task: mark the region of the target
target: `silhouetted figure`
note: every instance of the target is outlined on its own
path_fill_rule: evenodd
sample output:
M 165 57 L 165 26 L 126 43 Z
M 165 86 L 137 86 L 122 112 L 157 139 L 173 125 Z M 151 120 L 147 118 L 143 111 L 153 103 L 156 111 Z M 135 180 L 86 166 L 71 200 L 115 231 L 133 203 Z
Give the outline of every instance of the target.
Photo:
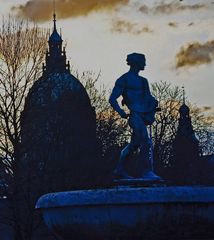
M 151 145 L 147 130 L 147 126 L 153 123 L 155 119 L 154 117 L 156 108 L 157 106 L 157 102 L 153 96 L 151 95 L 148 82 L 146 78 L 139 76 L 139 72 L 145 68 L 146 64 L 146 60 L 144 54 L 132 53 L 127 56 L 127 64 L 130 65 L 130 70 L 119 78 L 116 82 L 111 95 L 109 101 L 114 110 L 118 112 L 122 118 L 129 118 L 128 122 L 133 131 L 130 142 L 121 152 L 119 161 L 115 170 L 113 174 L 121 178 L 130 178 L 126 171 L 124 167 L 126 159 L 136 150 L 140 147 L 140 154 L 142 167 L 141 172 L 141 176 L 146 179 L 153 180 L 157 180 L 161 178 L 153 172 L 153 166 L 151 158 L 149 157 L 149 153 Z M 121 96 L 123 96 L 122 104 L 126 104 L 129 110 L 130 110 L 130 114 L 128 114 L 118 105 L 117 99 Z

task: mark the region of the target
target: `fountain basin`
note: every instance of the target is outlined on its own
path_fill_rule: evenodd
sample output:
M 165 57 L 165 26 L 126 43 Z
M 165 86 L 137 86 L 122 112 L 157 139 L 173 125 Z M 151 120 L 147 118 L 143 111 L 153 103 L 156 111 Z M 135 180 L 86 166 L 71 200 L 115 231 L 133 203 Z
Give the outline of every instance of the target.
M 107 239 L 127 239 L 131 240 L 138 239 L 166 239 L 171 238 L 175 239 L 200 238 L 214 238 L 214 187 L 115 187 L 107 189 L 85 190 L 51 193 L 42 196 L 37 202 L 36 207 L 42 211 L 45 222 L 51 231 L 60 239 L 68 240 L 89 239 L 98 239 L 102 240 Z

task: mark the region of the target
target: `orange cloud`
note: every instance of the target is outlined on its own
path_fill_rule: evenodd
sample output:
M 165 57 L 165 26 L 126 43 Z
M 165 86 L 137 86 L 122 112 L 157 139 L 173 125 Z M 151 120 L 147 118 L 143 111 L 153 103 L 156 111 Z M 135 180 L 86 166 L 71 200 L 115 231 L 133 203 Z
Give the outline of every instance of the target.
M 114 19 L 113 21 L 112 28 L 111 30 L 115 32 L 126 33 L 136 34 L 137 35 L 143 33 L 150 33 L 153 31 L 147 26 L 140 26 L 139 24 L 124 20 L 118 19 Z
M 94 11 L 105 10 L 103 9 L 110 10 L 116 6 L 126 4 L 130 1 L 128 0 L 56 0 L 57 17 L 60 18 L 66 18 L 79 16 L 84 15 L 86 15 Z M 51 0 L 30 0 L 25 4 L 21 5 L 12 7 L 12 10 L 16 12 L 18 16 L 19 16 L 30 19 L 30 20 L 39 21 L 45 21 L 49 20 L 52 16 L 53 12 L 53 1 Z
M 196 66 L 198 65 L 212 63 L 210 62 L 214 61 L 214 40 L 210 41 L 203 43 L 196 42 L 190 43 L 186 46 L 181 47 L 180 51 L 177 53 L 176 58 L 176 67 L 178 68 L 186 66 Z

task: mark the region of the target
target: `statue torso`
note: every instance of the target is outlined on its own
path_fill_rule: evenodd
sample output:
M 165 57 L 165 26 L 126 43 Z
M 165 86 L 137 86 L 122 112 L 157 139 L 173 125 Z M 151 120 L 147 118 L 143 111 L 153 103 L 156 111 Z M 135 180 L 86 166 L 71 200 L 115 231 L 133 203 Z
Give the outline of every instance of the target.
M 151 98 L 151 96 L 149 88 L 147 79 L 137 75 L 131 72 L 128 72 L 120 77 L 118 80 L 118 84 L 120 84 L 123 89 L 123 94 L 122 94 L 125 99 L 126 104 L 131 111 L 142 112 L 148 112 Z

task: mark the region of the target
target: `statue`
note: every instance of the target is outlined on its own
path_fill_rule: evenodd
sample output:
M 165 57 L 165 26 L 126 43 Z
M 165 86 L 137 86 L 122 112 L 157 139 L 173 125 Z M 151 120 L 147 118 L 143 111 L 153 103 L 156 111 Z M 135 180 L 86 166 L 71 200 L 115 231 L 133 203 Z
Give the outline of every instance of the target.
M 160 180 L 160 177 L 156 175 L 153 171 L 153 164 L 152 157 L 150 157 L 151 144 L 150 139 L 148 135 L 147 129 L 147 125 L 151 125 L 155 119 L 155 114 L 158 103 L 156 99 L 151 95 L 148 82 L 146 78 L 139 76 L 139 72 L 145 68 L 146 64 L 145 54 L 133 53 L 127 56 L 127 63 L 130 67 L 129 71 L 121 76 L 116 82 L 110 97 L 109 101 L 114 110 L 118 112 L 122 118 L 128 119 L 129 126 L 131 127 L 132 131 L 131 141 L 121 152 L 119 161 L 113 173 L 116 176 L 123 179 L 128 179 L 132 178 L 127 172 L 124 167 L 126 159 L 136 150 L 140 147 L 140 155 L 142 167 L 141 175 L 142 179 L 151 180 Z M 117 99 L 121 96 L 123 97 L 122 104 L 127 106 L 130 111 L 129 115 L 118 105 Z

